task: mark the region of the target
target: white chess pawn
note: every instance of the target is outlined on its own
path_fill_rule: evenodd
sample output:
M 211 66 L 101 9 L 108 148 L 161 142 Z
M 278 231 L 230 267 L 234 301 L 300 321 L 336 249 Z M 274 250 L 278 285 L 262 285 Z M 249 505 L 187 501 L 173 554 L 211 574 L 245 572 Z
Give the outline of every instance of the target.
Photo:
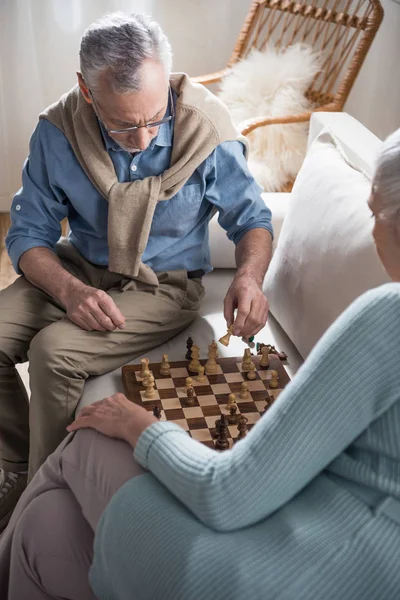
M 142 358 L 140 361 L 141 365 L 141 369 L 140 376 L 142 379 L 145 377 L 144 373 L 149 370 L 149 359 L 147 358 Z
M 152 374 L 153 373 L 149 370 L 147 368 L 144 372 L 142 382 L 142 386 L 147 387 L 149 378 Z
M 261 349 L 262 357 L 259 364 L 263 367 L 268 367 L 270 363 L 269 358 L 269 348 L 266 346 L 265 346 Z
M 253 380 L 256 379 L 256 368 L 254 363 L 252 361 L 249 368 L 249 370 L 247 373 L 247 377 L 249 380 Z
M 196 380 L 197 382 L 201 382 L 205 381 L 205 375 L 204 377 L 205 369 L 203 366 L 199 366 L 198 369 L 198 377 L 197 375 Z
M 246 382 L 244 381 L 241 385 L 241 390 L 239 395 L 241 399 L 248 399 L 249 395 L 248 390 L 248 386 Z
M 154 378 L 151 374 L 148 379 L 148 384 L 145 391 L 144 396 L 147 399 L 153 399 L 157 397 L 157 394 L 155 390 L 155 382 Z
M 170 365 L 168 361 L 168 356 L 167 354 L 163 354 L 160 368 L 160 374 L 164 376 L 169 376 L 170 374 Z
M 188 388 L 192 387 L 192 381 L 193 383 L 192 377 L 186 377 L 185 384 L 186 392 L 188 389 Z
M 271 378 L 269 382 L 269 387 L 273 389 L 278 388 L 279 386 L 279 379 L 278 372 L 274 370 L 272 370 L 271 373 Z
M 236 405 L 236 398 L 235 394 L 231 393 L 228 398 L 228 402 L 226 406 L 226 409 L 229 410 L 232 406 Z

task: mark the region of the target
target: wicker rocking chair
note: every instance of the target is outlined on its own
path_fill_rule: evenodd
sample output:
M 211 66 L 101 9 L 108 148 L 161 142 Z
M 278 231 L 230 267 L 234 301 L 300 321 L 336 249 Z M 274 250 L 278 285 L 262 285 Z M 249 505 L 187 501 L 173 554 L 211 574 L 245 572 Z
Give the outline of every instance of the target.
M 193 77 L 193 81 L 207 85 L 220 82 L 229 72 L 233 65 L 246 57 L 253 48 L 263 50 L 269 43 L 276 48 L 284 49 L 301 41 L 322 53 L 322 67 L 309 88 L 307 94 L 314 106 L 314 110 L 325 111 L 341 111 L 362 65 L 371 44 L 383 18 L 383 10 L 379 0 L 306 0 L 297 2 L 288 0 L 256 0 L 252 4 L 230 59 L 226 68 L 211 74 Z M 276 117 L 260 116 L 242 122 L 239 127 L 244 136 L 259 127 L 277 124 L 297 123 L 310 121 L 311 111 L 296 115 Z M 287 189 L 292 188 L 289 183 Z

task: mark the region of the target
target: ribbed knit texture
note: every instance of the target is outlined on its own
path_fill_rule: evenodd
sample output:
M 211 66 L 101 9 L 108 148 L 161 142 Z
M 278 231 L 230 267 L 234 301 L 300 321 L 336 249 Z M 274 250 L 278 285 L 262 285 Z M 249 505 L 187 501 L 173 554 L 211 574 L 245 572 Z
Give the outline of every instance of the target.
M 347 486 L 358 486 L 373 498 L 377 492 L 400 498 L 400 284 L 389 284 L 366 293 L 350 306 L 319 342 L 291 384 L 245 438 L 230 451 L 219 454 L 192 440 L 182 429 L 170 423 L 156 423 L 142 433 L 135 451 L 135 459 L 151 472 L 127 482 L 112 499 L 97 529 L 91 580 L 93 588 L 100 600 L 150 599 L 199 600 L 203 598 L 313 600 L 390 600 L 400 598 L 400 525 L 373 510 L 350 492 Z

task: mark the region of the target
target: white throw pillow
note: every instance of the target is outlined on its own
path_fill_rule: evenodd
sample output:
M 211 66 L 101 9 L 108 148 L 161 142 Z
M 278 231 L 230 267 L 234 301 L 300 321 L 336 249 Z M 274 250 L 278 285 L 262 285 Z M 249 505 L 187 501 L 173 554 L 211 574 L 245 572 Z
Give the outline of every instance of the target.
M 260 116 L 281 117 L 299 114 L 311 110 L 312 106 L 305 96 L 306 91 L 320 67 L 318 56 L 310 47 L 303 44 L 294 44 L 283 52 L 271 47 L 263 51 L 253 49 L 248 57 L 234 65 L 229 75 L 222 80 L 219 97 L 229 109 L 234 123 L 239 126 L 244 120 Z M 289 181 L 294 180 L 305 157 L 307 143 L 308 123 L 273 125 L 258 128 L 248 135 L 250 145 L 249 168 L 255 178 L 266 191 L 279 191 Z
M 352 301 L 367 290 L 387 282 L 389 279 L 376 253 L 372 235 L 373 221 L 367 202 L 370 191 L 370 182 L 366 174 L 351 164 L 339 142 L 329 130 L 324 130 L 312 144 L 294 186 L 276 250 L 265 281 L 264 289 L 270 304 L 271 311 L 301 354 L 305 358 L 325 331 Z

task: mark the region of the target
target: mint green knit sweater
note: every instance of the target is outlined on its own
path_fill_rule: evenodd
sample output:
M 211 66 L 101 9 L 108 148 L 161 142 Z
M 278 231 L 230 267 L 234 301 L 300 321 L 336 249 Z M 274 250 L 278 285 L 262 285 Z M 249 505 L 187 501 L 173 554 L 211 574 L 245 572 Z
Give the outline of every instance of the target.
M 103 515 L 96 533 L 95 555 L 90 577 L 93 589 L 100 600 L 160 599 L 165 600 L 238 599 L 333 600 L 392 600 L 400 598 L 400 525 L 381 508 L 387 495 L 400 501 L 400 284 L 389 284 L 368 292 L 352 304 L 322 338 L 292 382 L 244 440 L 225 453 L 218 453 L 193 440 L 175 424 L 160 422 L 143 431 L 133 456 L 149 473 L 127 482 L 115 495 Z

